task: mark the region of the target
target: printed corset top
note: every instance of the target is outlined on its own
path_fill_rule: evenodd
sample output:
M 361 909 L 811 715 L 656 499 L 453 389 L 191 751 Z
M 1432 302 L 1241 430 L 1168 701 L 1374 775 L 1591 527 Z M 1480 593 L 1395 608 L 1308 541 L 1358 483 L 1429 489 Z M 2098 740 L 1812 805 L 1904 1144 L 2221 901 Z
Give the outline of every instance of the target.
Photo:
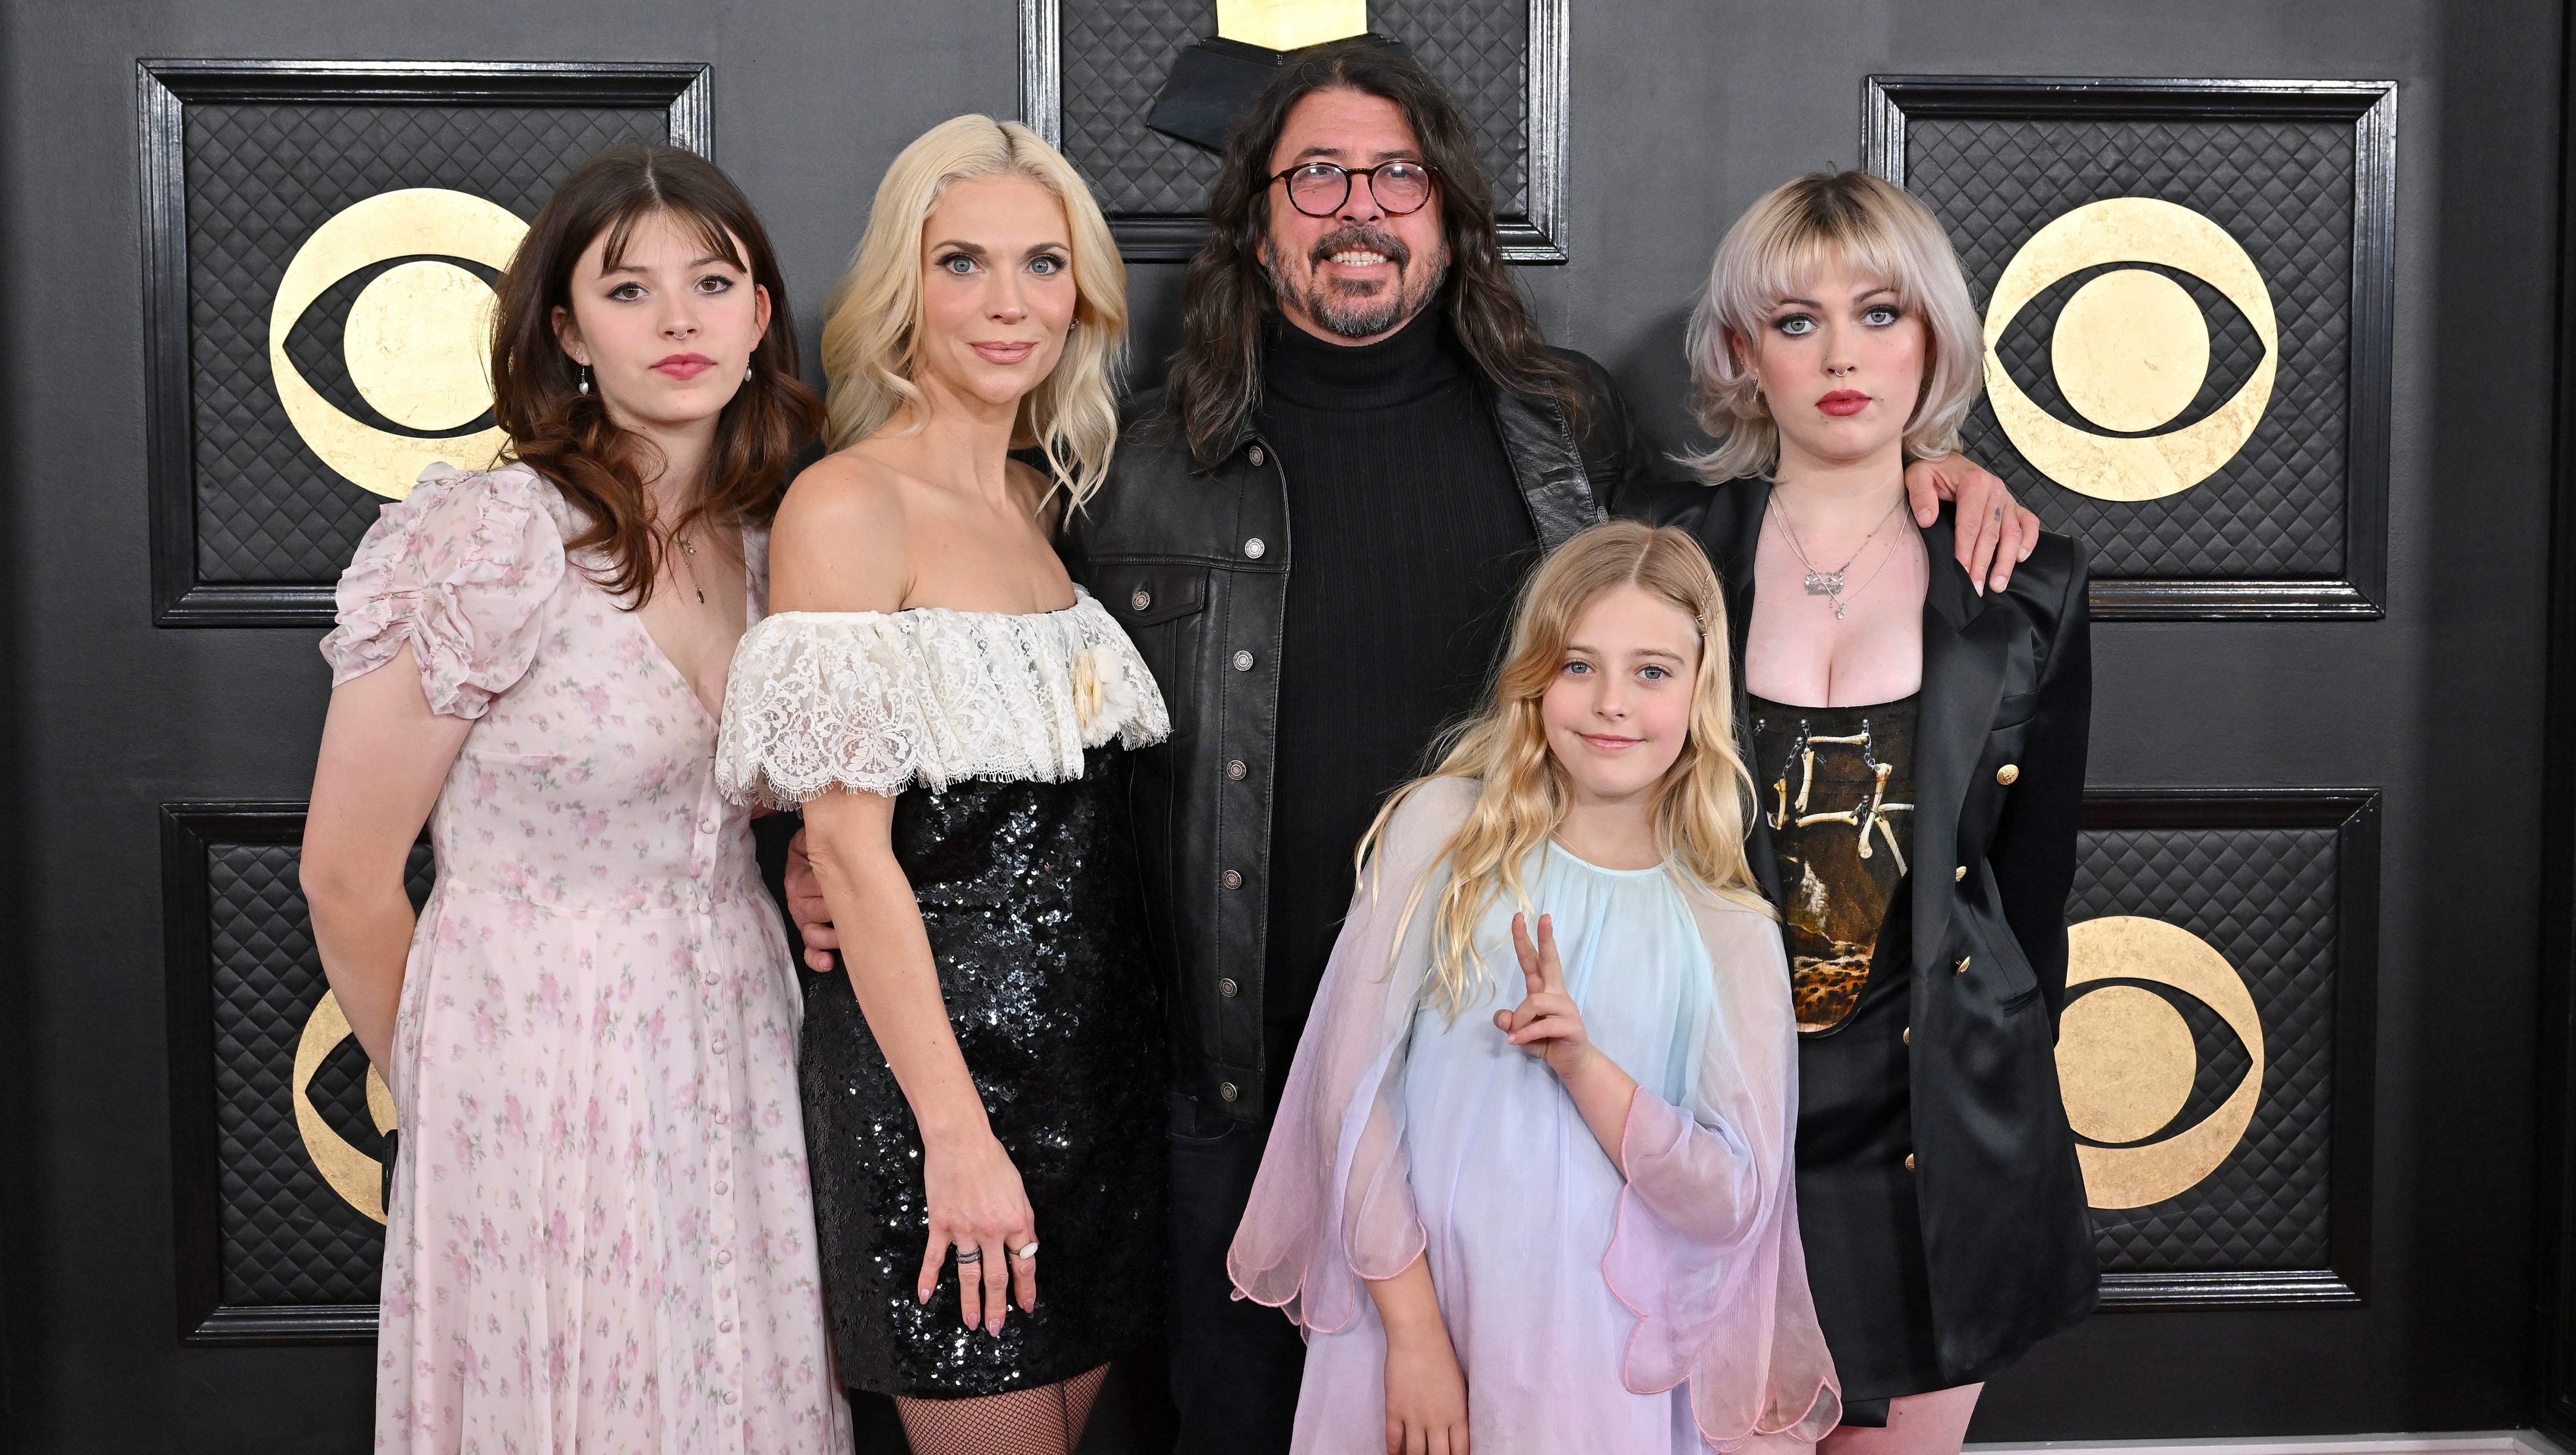
M 1858 1005 L 1869 980 L 1872 959 L 1889 904 L 1906 878 L 1913 844 L 1917 696 L 1896 701 L 1863 706 L 1799 707 L 1749 697 L 1759 810 L 1771 836 L 1782 897 L 1781 908 L 1799 1030 L 1813 1034 L 1837 1029 Z
M 735 802 L 786 809 L 836 789 L 893 795 L 915 786 L 935 791 L 965 780 L 1066 782 L 1083 776 L 1085 751 L 1116 740 L 1129 749 L 1161 741 L 1170 733 L 1167 709 L 1147 666 L 1109 613 L 1079 587 L 1074 605 L 1051 613 L 1008 614 L 920 608 L 888 613 L 787 612 L 769 616 L 744 635 L 732 664 L 716 761 L 717 787 Z

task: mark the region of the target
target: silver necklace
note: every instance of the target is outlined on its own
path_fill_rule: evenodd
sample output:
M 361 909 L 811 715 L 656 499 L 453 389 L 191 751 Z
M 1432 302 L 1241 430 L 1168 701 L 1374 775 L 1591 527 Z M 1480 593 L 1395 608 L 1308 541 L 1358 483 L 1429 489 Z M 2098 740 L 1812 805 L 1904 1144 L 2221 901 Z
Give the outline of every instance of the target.
M 1769 499 L 1770 509 L 1778 518 L 1794 552 L 1805 568 L 1804 588 L 1807 595 L 1828 597 L 1837 621 L 1844 619 L 1847 607 L 1844 596 L 1847 573 L 1896 514 L 1905 497 L 1901 491 L 1850 558 L 1840 568 L 1830 571 L 1820 570 L 1805 551 L 1792 522 L 1776 492 Z M 1854 598 L 1873 584 L 1893 555 L 1892 550 L 1861 586 L 1850 593 Z

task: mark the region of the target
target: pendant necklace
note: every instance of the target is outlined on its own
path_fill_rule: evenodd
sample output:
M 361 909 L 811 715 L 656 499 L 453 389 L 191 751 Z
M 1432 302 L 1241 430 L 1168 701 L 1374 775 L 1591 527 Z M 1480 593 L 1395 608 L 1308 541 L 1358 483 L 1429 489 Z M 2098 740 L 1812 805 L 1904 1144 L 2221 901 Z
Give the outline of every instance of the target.
M 684 556 L 682 564 L 689 574 L 696 599 L 701 605 L 706 601 L 701 583 L 694 569 L 693 558 L 696 553 L 694 545 L 685 535 L 673 537 L 683 550 Z
M 1779 520 L 1795 554 L 1805 568 L 1804 587 L 1806 595 L 1828 597 L 1837 621 L 1844 619 L 1847 607 L 1844 596 L 1847 573 L 1895 515 L 1905 498 L 1901 490 L 1886 512 L 1842 566 L 1832 571 L 1820 570 L 1804 550 L 1788 514 L 1775 493 L 1769 498 L 1769 509 Z M 1868 588 L 1885 569 L 1887 561 L 1883 558 L 1878 569 L 1851 594 L 1855 597 Z

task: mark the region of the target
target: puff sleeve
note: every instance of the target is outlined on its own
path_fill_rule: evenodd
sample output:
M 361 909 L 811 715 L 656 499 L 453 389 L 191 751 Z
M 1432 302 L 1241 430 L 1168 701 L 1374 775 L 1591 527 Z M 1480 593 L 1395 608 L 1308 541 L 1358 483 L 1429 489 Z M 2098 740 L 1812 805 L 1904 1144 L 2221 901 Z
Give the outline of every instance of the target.
M 1657 1392 L 1690 1381 L 1690 1403 L 1701 1435 L 1719 1449 L 1813 1444 L 1841 1419 L 1840 1389 L 1809 1291 L 1796 1209 L 1794 1153 L 1798 1053 L 1785 958 L 1775 923 L 1749 910 L 1693 897 L 1692 910 L 1710 954 L 1714 981 L 1711 1016 L 1686 1109 L 1638 1088 L 1621 1139 L 1626 1181 L 1602 1271 L 1612 1290 L 1640 1319 L 1623 1360 L 1623 1378 L 1632 1392 Z
M 553 487 L 522 466 L 484 474 L 431 466 L 408 498 L 385 505 L 336 587 L 336 628 L 319 644 L 337 686 L 384 665 L 410 644 L 429 706 L 440 715 L 477 719 L 528 671 L 543 635 L 547 603 L 567 568 L 561 528 L 552 511 Z

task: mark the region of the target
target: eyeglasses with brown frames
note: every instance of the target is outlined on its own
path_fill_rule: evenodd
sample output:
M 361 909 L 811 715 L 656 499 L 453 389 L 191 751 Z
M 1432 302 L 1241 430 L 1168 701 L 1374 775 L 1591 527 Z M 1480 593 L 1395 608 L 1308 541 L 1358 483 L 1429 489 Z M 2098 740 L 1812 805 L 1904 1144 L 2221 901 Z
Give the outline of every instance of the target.
M 1299 212 L 1312 217 L 1330 217 L 1339 211 L 1348 200 L 1353 178 L 1366 178 L 1374 201 L 1388 215 L 1406 215 L 1419 210 L 1430 201 L 1438 171 L 1420 161 L 1396 160 L 1365 168 L 1346 168 L 1329 162 L 1309 161 L 1270 176 L 1265 185 L 1286 181 L 1290 200 Z

